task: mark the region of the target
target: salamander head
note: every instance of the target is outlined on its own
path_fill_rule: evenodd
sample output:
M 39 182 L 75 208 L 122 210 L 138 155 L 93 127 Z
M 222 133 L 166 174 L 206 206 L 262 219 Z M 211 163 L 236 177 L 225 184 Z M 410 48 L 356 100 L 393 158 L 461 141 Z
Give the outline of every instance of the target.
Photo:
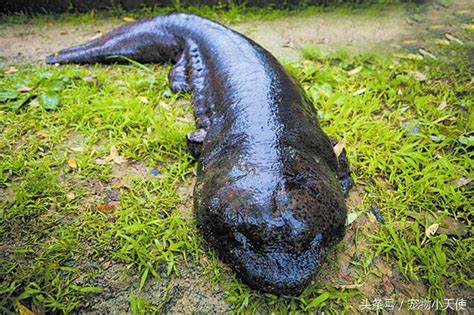
M 259 290 L 272 293 L 279 295 L 286 294 L 294 294 L 300 292 L 311 282 L 319 267 L 322 259 L 325 255 L 326 249 L 322 234 L 317 234 L 306 248 L 295 251 L 284 245 L 279 246 L 278 244 L 266 245 L 257 249 L 245 235 L 239 232 L 234 232 L 235 241 L 241 246 L 236 246 L 231 249 L 229 254 L 233 256 L 234 267 L 242 279 L 250 286 Z
M 220 189 L 208 203 L 208 214 L 202 213 L 198 214 L 198 223 L 207 238 L 217 250 L 219 254 L 250 287 L 263 291 L 278 294 L 298 294 L 312 281 L 327 253 L 329 248 L 343 237 L 346 212 L 343 199 L 338 187 L 323 181 L 312 184 L 302 186 L 280 185 L 264 199 L 260 193 L 257 197 L 254 191 L 243 190 L 227 187 Z

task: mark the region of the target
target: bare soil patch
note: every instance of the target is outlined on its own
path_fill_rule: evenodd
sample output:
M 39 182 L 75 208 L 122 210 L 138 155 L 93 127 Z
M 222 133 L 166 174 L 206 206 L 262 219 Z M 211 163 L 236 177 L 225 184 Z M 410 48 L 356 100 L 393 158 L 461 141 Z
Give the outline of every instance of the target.
M 461 0 L 446 8 L 436 5 L 426 5 L 423 9 L 423 13 L 417 14 L 415 18 L 409 16 L 401 11 L 372 16 L 361 14 L 322 14 L 305 17 L 291 17 L 279 19 L 272 21 L 257 21 L 231 25 L 234 29 L 248 36 L 277 56 L 284 59 L 295 59 L 300 57 L 299 49 L 305 45 L 316 45 L 324 49 L 335 49 L 341 47 L 345 47 L 352 51 L 358 52 L 376 49 L 386 51 L 398 49 L 405 41 L 419 37 L 421 33 L 428 31 L 430 25 L 434 23 L 438 24 L 447 23 L 456 12 L 469 6 L 469 1 Z M 124 23 L 117 20 L 105 20 L 90 24 L 81 25 L 64 23 L 54 24 L 22 24 L 16 25 L 6 24 L 0 25 L 0 66 L 22 63 L 41 63 L 47 55 L 60 49 L 85 42 Z

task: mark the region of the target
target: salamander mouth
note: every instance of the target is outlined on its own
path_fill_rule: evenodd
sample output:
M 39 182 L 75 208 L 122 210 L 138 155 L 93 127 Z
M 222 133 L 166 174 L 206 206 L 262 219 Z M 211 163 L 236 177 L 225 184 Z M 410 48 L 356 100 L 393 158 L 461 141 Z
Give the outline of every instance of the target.
M 241 277 L 250 287 L 255 288 L 278 295 L 295 294 L 300 293 L 313 279 L 318 270 L 326 252 L 322 235 L 318 234 L 310 243 L 310 247 L 301 252 L 292 252 L 275 244 L 256 251 L 250 246 L 243 246 L 235 247 L 231 252 L 234 262 L 233 267 L 237 270 Z M 241 241 L 245 236 L 239 233 L 237 236 Z

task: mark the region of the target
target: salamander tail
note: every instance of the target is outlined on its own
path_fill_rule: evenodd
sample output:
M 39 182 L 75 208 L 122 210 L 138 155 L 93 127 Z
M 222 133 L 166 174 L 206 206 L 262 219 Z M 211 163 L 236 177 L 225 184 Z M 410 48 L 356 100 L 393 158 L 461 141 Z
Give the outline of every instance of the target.
M 84 64 L 103 63 L 115 63 L 125 60 L 117 56 L 123 56 L 141 62 L 158 62 L 158 63 L 171 61 L 176 58 L 181 50 L 180 46 L 174 35 L 170 33 L 166 26 L 166 17 L 158 17 L 147 19 L 124 25 L 98 38 L 92 40 L 84 44 L 64 49 L 47 57 L 45 61 L 48 65 L 57 63 L 61 64 L 72 63 Z

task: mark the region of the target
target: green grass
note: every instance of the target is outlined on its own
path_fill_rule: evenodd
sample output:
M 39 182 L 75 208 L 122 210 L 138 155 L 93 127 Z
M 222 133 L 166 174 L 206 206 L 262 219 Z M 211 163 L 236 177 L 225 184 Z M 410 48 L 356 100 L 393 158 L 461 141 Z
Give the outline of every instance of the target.
M 1 91 L 16 91 L 19 86 L 28 86 L 32 91 L 16 96 L 17 100 L 3 102 L 1 114 L 2 127 L 0 187 L 11 196 L 0 201 L 1 216 L 0 235 L 3 242 L 18 242 L 2 255 L 8 260 L 2 266 L 2 296 L 7 296 L 21 288 L 23 299 L 33 295 L 47 308 L 69 312 L 87 291 L 76 287 L 73 280 L 81 274 L 79 259 L 96 259 L 100 255 L 125 262 L 143 275 L 143 282 L 149 276 L 157 276 L 158 265 L 164 262 L 168 274 L 174 270 L 176 258 L 196 254 L 198 249 L 192 223 L 182 219 L 172 210 L 179 200 L 175 186 L 193 171 L 193 162 L 186 149 L 185 136 L 193 127 L 192 120 L 182 118 L 190 109 L 189 104 L 170 106 L 176 102 L 177 96 L 171 94 L 165 78 L 166 69 L 159 69 L 160 73 L 147 72 L 135 67 L 87 68 L 74 67 L 52 68 L 23 68 L 13 75 L 3 78 Z M 102 193 L 90 203 L 84 202 L 91 193 L 91 183 L 100 183 L 108 190 L 117 179 L 130 182 L 119 188 L 121 210 L 108 213 L 99 212 L 96 207 L 107 202 Z M 116 176 L 113 171 L 118 165 L 111 161 L 104 165 L 97 164 L 96 159 L 107 159 L 113 145 L 127 159 L 137 161 L 148 174 L 143 177 L 128 174 Z M 40 100 L 16 109 L 26 99 L 39 99 L 45 95 L 60 99 L 59 105 L 48 111 Z M 159 176 L 151 176 L 148 171 L 153 168 L 159 169 Z M 77 168 L 73 169 L 68 164 L 69 160 L 76 160 Z M 90 81 L 83 81 L 90 74 L 98 75 Z M 181 116 L 183 123 L 176 123 Z
M 452 298 L 451 287 L 473 288 L 473 230 L 472 183 L 460 186 L 456 180 L 472 177 L 474 130 L 472 79 L 472 33 L 459 29 L 456 36 L 464 40 L 464 45 L 432 46 L 430 50 L 438 59 L 419 58 L 403 53 L 392 55 L 353 55 L 344 51 L 324 53 L 310 46 L 303 50 L 305 61 L 286 65 L 302 84 L 318 110 L 323 129 L 335 139 L 345 139 L 356 183 L 363 191 L 363 201 L 357 212 L 369 217 L 369 205 L 377 205 L 387 222 L 383 225 L 359 222 L 369 230 L 360 230 L 355 237 L 360 253 L 350 261 L 356 277 L 343 288 L 317 282 L 297 297 L 279 297 L 250 290 L 238 281 L 203 245 L 192 220 L 186 219 L 178 209 L 180 198 L 176 190 L 195 171 L 195 163 L 186 149 L 185 134 L 194 128 L 189 96 L 171 94 L 166 78 L 169 67 L 131 65 L 46 67 L 42 66 L 16 66 L 18 71 L 3 69 L 0 84 L 0 303 L 1 313 L 13 312 L 23 305 L 68 313 L 105 288 L 95 280 L 108 268 L 104 262 L 123 265 L 125 273 L 138 276 L 130 292 L 130 313 L 139 314 L 164 310 L 172 284 L 158 301 L 147 300 L 140 293 L 151 279 L 177 277 L 186 267 L 203 265 L 200 275 L 206 283 L 217 285 L 226 292 L 229 305 L 234 311 L 245 313 L 255 311 L 283 313 L 325 311 L 332 313 L 354 310 L 366 296 L 358 287 L 382 276 L 373 263 L 384 260 L 394 270 L 399 270 L 407 283 L 421 283 L 427 288 L 426 299 Z M 427 236 L 427 230 L 436 223 L 443 224 L 447 217 L 451 225 Z M 330 270 L 338 270 L 340 261 L 330 257 Z M 199 262 L 205 254 L 208 262 Z M 345 252 L 341 245 L 336 253 Z M 390 297 L 400 299 L 394 292 Z
M 0 15 L 0 22 L 17 24 L 30 23 L 43 24 L 47 23 L 88 24 L 101 23 L 105 20 L 110 20 L 119 22 L 123 19 L 135 19 L 175 12 L 180 12 L 196 14 L 211 19 L 218 21 L 224 24 L 233 24 L 241 22 L 272 20 L 288 17 L 302 17 L 320 14 L 330 14 L 335 17 L 342 16 L 349 14 L 356 14 L 360 16 L 384 16 L 396 14 L 400 14 L 406 11 L 413 12 L 419 11 L 418 7 L 409 3 L 405 3 L 401 4 L 396 1 L 391 1 L 378 3 L 370 1 L 364 4 L 362 3 L 355 4 L 351 3 L 340 3 L 336 5 L 332 4 L 327 6 L 308 6 L 304 5 L 296 8 L 278 8 L 269 6 L 261 7 L 254 7 L 243 4 L 242 5 L 232 4 L 228 5 L 220 4 L 213 6 L 204 5 L 200 6 L 188 6 L 180 5 L 178 1 L 175 6 L 161 7 L 162 6 L 147 7 L 138 10 L 126 11 L 119 7 L 115 7 L 106 11 L 92 11 L 88 13 L 66 13 L 54 15 L 46 14 L 37 14 L 29 15 L 22 13 L 17 13 L 10 15 Z
M 396 58 L 332 56 L 315 58 L 315 62 L 306 63 L 307 68 L 319 69 L 309 79 L 308 89 L 321 113 L 323 125 L 328 133 L 338 135 L 347 139 L 350 160 L 355 170 L 356 181 L 362 183 L 371 203 L 378 205 L 388 222 L 371 238 L 378 254 L 387 254 L 408 279 L 423 279 L 428 286 L 428 298 L 443 300 L 445 285 L 453 286 L 459 283 L 472 287 L 474 283 L 469 279 L 473 271 L 467 262 L 473 259 L 472 219 L 473 209 L 469 201 L 472 196 L 472 186 L 458 187 L 450 182 L 458 178 L 472 178 L 473 104 L 472 84 L 468 53 L 472 48 L 450 47 L 443 53 L 450 54 L 448 60 L 440 49 L 440 60 L 400 60 Z M 454 237 L 439 232 L 423 244 L 426 229 L 433 224 L 442 222 L 446 215 L 469 225 L 469 233 L 463 237 Z M 347 77 L 347 71 L 362 67 L 359 73 Z M 315 54 L 308 50 L 305 55 L 312 58 Z M 423 73 L 425 77 L 421 82 L 417 73 Z M 443 101 L 447 104 L 446 108 L 439 109 Z

